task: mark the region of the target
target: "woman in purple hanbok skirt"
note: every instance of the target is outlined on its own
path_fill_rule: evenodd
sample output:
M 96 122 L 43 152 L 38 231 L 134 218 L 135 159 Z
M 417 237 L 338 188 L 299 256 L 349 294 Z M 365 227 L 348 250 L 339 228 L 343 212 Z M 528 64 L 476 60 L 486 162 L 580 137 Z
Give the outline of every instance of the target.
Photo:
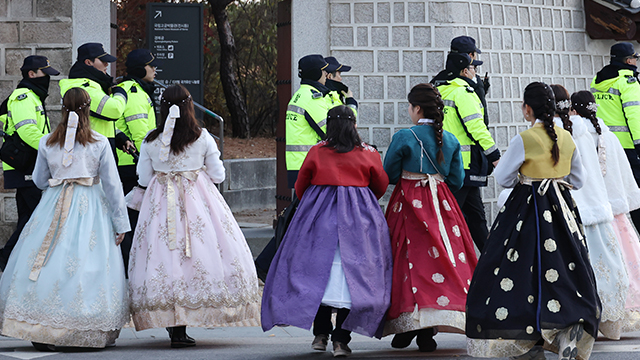
M 262 327 L 266 331 L 277 325 L 291 325 L 307 329 L 313 325 L 315 338 L 312 344 L 313 349 L 325 351 L 331 333 L 335 356 L 348 356 L 351 352 L 348 346 L 351 330 L 367 336 L 381 337 L 386 312 L 390 304 L 392 261 L 388 226 L 377 200 L 383 195 L 388 185 L 388 178 L 383 168 L 380 156 L 374 148 L 361 142 L 355 127 L 355 116 L 348 107 L 339 106 L 328 111 L 327 126 L 327 139 L 311 148 L 300 170 L 295 191 L 302 200 L 269 270 L 264 290 L 262 305 Z M 331 325 L 331 312 L 337 308 L 336 328 Z

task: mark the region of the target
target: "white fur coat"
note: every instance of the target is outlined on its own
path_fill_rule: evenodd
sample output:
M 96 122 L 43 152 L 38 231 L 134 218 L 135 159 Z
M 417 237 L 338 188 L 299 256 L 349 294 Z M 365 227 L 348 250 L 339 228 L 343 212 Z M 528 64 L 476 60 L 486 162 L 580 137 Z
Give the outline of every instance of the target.
M 604 123 L 601 119 L 598 119 L 602 134 L 599 136 L 589 119 L 581 118 L 591 136 L 592 145 L 598 147 L 599 157 L 599 161 L 602 165 L 607 192 L 614 216 L 626 213 L 640 208 L 640 191 L 635 180 L 624 150 L 620 144 L 617 138 Z M 582 209 L 580 211 L 582 215 Z
M 613 213 L 610 205 L 604 178 L 602 174 L 600 163 L 598 159 L 598 153 L 592 137 L 587 127 L 589 120 L 576 116 L 571 116 L 570 120 L 573 122 L 573 138 L 577 148 L 582 158 L 583 165 L 588 175 L 585 183 L 581 189 L 572 191 L 572 195 L 577 205 L 582 221 L 584 225 L 593 225 L 613 220 Z

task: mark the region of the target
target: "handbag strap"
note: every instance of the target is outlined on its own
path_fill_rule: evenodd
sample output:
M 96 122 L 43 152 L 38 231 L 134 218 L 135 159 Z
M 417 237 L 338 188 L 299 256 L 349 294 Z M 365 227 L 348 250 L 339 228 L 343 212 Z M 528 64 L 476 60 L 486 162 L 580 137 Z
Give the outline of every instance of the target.
M 421 141 L 417 135 L 413 130 L 414 129 L 408 129 L 411 131 L 418 142 L 420 146 L 421 150 L 420 169 L 421 174 L 422 172 L 422 164 L 423 154 L 425 155 L 438 174 L 444 178 L 444 175 L 442 175 L 438 168 L 432 160 L 429 155 L 426 151 L 423 146 L 423 142 Z

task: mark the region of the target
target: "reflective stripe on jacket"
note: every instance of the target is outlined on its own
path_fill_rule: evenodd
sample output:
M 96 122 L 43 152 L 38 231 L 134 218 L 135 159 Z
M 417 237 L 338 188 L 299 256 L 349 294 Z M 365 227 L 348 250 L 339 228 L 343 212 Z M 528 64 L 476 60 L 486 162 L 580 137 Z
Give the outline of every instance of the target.
M 300 169 L 309 149 L 321 139 L 314 129 L 310 126 L 305 117 L 305 113 L 308 113 L 322 131 L 326 132 L 326 118 L 328 110 L 334 106 L 331 96 L 324 96 L 311 85 L 302 84 L 299 89 L 295 92 L 287 107 L 285 127 L 286 127 L 286 165 L 288 171 L 296 171 Z
M 25 88 L 18 88 L 12 92 L 7 103 L 6 128 L 6 134 L 11 135 L 17 131 L 21 139 L 28 145 L 37 150 L 39 145 L 39 141 L 44 135 L 49 133 L 47 126 L 46 118 L 43 105 L 40 99 L 32 90 Z M 13 170 L 13 168 L 7 164 L 3 162 L 3 170 Z
M 117 93 L 110 96 L 105 93 L 97 82 L 86 78 L 76 78 L 74 79 L 61 79 L 59 83 L 62 98 L 70 88 L 77 87 L 81 88 L 88 92 L 91 99 L 91 112 L 90 119 L 92 129 L 112 140 L 115 136 L 115 123 L 123 114 L 127 101 L 124 95 Z
M 640 85 L 632 70 L 626 69 L 619 69 L 619 76 L 597 83 L 595 77 L 591 84 L 591 91 L 595 98 L 598 105 L 597 116 L 601 118 L 609 128 L 618 138 L 624 149 L 634 149 L 635 145 L 640 145 Z
M 470 169 L 471 155 L 470 156 L 471 146 L 477 144 L 481 146 L 484 153 L 488 155 L 498 150 L 494 141 L 484 122 L 484 109 L 478 97 L 472 88 L 463 80 L 459 78 L 455 79 L 438 87 L 444 102 L 444 114 L 443 129 L 449 131 L 457 138 L 461 145 L 461 150 L 465 169 Z M 475 175 L 485 176 L 487 175 L 476 174 Z M 468 136 L 471 135 L 473 139 Z
M 140 150 L 142 142 L 149 131 L 156 128 L 156 118 L 152 100 L 140 85 L 135 80 L 128 80 L 119 84 L 127 93 L 128 99 L 123 114 L 116 122 L 116 127 L 131 139 L 134 143 L 137 149 Z M 118 149 L 117 151 L 118 161 L 118 166 L 134 165 L 134 161 L 132 156 Z

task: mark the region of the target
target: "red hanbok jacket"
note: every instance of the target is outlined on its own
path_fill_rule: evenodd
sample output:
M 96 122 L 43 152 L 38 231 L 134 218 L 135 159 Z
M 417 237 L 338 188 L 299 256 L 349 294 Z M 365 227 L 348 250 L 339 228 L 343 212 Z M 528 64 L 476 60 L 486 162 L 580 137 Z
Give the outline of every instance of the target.
M 380 155 L 375 148 L 363 143 L 363 148 L 356 147 L 352 151 L 345 153 L 338 153 L 333 148 L 325 147 L 327 141 L 321 141 L 310 149 L 299 172 L 295 187 L 296 195 L 301 199 L 306 189 L 311 185 L 325 185 L 342 186 L 369 187 L 373 193 L 378 199 L 383 196 L 389 183 L 389 179 L 383 167 Z

